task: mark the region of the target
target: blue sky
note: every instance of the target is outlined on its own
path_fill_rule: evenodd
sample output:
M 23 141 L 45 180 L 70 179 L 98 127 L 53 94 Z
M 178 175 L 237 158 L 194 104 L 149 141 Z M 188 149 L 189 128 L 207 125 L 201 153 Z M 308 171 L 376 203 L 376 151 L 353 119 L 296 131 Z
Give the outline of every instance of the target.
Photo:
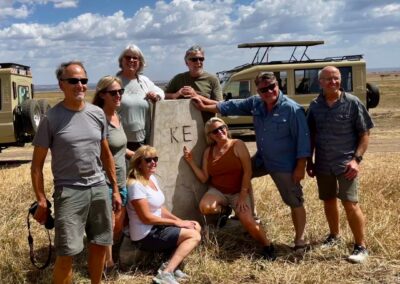
M 87 68 L 90 81 L 94 84 L 102 75 L 115 74 L 118 70 L 117 58 L 124 47 L 131 43 L 138 45 L 143 51 L 147 64 L 144 73 L 153 80 L 170 80 L 176 73 L 186 71 L 183 59 L 184 51 L 192 45 L 199 44 L 206 49 L 206 57 L 205 66 L 206 70 L 213 73 L 231 68 L 249 62 L 254 54 L 254 50 L 237 49 L 237 44 L 251 42 L 305 40 L 325 40 L 325 45 L 310 48 L 308 55 L 313 58 L 355 54 L 364 54 L 368 68 L 400 68 L 400 1 L 374 0 L 313 0 L 247 0 L 237 1 L 233 0 L 203 1 L 185 0 L 163 1 L 111 0 L 1 0 L 0 5 L 0 62 L 15 62 L 31 66 L 35 84 L 56 84 L 54 71 L 59 63 L 73 59 L 82 60 Z M 273 50 L 271 60 L 288 59 L 290 50 Z

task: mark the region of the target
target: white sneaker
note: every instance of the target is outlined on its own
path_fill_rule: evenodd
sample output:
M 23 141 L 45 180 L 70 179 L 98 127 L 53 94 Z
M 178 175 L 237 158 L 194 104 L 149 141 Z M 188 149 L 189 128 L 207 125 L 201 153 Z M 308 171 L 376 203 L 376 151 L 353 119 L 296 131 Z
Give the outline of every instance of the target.
M 190 278 L 188 274 L 184 273 L 183 271 L 178 268 L 174 272 L 174 276 L 177 281 L 184 281 L 189 279 Z M 164 271 L 168 263 L 169 262 L 167 262 L 163 263 L 162 263 L 159 269 L 160 270 Z
M 158 270 L 158 274 L 152 279 L 153 281 L 153 283 L 162 284 L 179 284 L 172 273 L 168 272 L 165 272 L 161 270 Z
M 348 258 L 349 261 L 353 263 L 362 263 L 366 261 L 368 257 L 368 252 L 366 248 L 360 245 L 354 245 L 354 249 L 352 253 Z

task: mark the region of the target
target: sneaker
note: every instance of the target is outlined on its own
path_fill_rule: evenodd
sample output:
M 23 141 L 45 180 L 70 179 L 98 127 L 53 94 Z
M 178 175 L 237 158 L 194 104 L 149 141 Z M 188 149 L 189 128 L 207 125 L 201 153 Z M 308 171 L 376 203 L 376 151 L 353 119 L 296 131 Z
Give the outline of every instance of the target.
M 349 261 L 353 263 L 362 263 L 367 260 L 368 256 L 368 252 L 366 248 L 363 246 L 354 244 L 354 249 L 352 253 L 348 258 Z
M 161 270 L 158 270 L 158 274 L 152 279 L 153 281 L 153 283 L 162 284 L 179 284 L 172 273 L 170 272 L 165 272 Z
M 268 246 L 264 246 L 262 253 L 263 258 L 269 261 L 273 261 L 276 260 L 275 249 L 273 245 L 271 244 Z
M 178 268 L 174 272 L 174 276 L 177 281 L 184 281 L 189 279 L 190 278 L 188 274 L 184 273 L 183 271 Z M 162 271 L 165 270 L 166 266 L 167 266 L 168 262 L 163 262 L 165 263 L 162 263 L 159 269 L 160 270 Z
M 224 227 L 226 224 L 232 212 L 232 208 L 229 206 L 225 206 L 227 207 L 222 207 L 220 215 L 217 222 L 217 227 L 220 228 Z
M 336 246 L 340 244 L 341 240 L 340 236 L 332 235 L 334 234 L 329 234 L 325 240 L 323 242 L 321 248 L 331 248 Z

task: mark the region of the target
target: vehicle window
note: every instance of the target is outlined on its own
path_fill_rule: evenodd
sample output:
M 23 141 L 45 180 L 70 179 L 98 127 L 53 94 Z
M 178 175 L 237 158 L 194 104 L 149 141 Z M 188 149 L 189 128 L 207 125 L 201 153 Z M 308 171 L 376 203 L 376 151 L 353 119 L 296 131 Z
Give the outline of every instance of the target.
M 18 88 L 18 103 L 20 104 L 26 100 L 30 98 L 29 91 L 29 87 L 27 86 L 23 86 L 19 85 Z
M 244 81 L 233 81 L 229 83 L 225 89 L 225 100 L 234 99 L 243 99 L 248 97 L 251 95 L 250 90 L 250 83 L 249 79 Z
M 295 81 L 296 85 L 295 87 L 296 95 L 307 94 L 315 94 L 320 92 L 319 82 L 318 77 L 318 72 L 323 68 L 318 68 L 314 69 L 307 69 L 295 70 Z M 341 86 L 346 92 L 350 92 L 353 90 L 352 83 L 352 67 L 339 67 L 338 69 L 340 70 L 342 78 Z
M 283 94 L 287 94 L 287 72 L 285 71 L 277 71 L 279 72 L 274 72 L 274 74 L 278 82 L 279 88 L 283 93 Z

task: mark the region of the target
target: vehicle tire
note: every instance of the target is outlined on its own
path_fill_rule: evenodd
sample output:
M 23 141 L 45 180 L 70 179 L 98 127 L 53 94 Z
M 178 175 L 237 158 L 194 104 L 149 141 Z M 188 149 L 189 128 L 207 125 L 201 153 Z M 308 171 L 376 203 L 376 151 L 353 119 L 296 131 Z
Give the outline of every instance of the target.
M 374 108 L 379 104 L 380 97 L 380 93 L 379 89 L 376 85 L 369 83 L 366 84 L 367 88 L 367 92 L 366 96 L 367 102 L 367 109 Z
M 47 112 L 51 107 L 47 100 L 45 99 L 42 99 L 38 100 L 39 107 L 41 112 L 41 114 L 46 114 Z
M 34 135 L 36 133 L 41 117 L 41 112 L 40 107 L 37 101 L 35 100 L 29 99 L 24 101 L 21 105 L 21 110 L 23 127 L 25 132 L 30 135 Z

